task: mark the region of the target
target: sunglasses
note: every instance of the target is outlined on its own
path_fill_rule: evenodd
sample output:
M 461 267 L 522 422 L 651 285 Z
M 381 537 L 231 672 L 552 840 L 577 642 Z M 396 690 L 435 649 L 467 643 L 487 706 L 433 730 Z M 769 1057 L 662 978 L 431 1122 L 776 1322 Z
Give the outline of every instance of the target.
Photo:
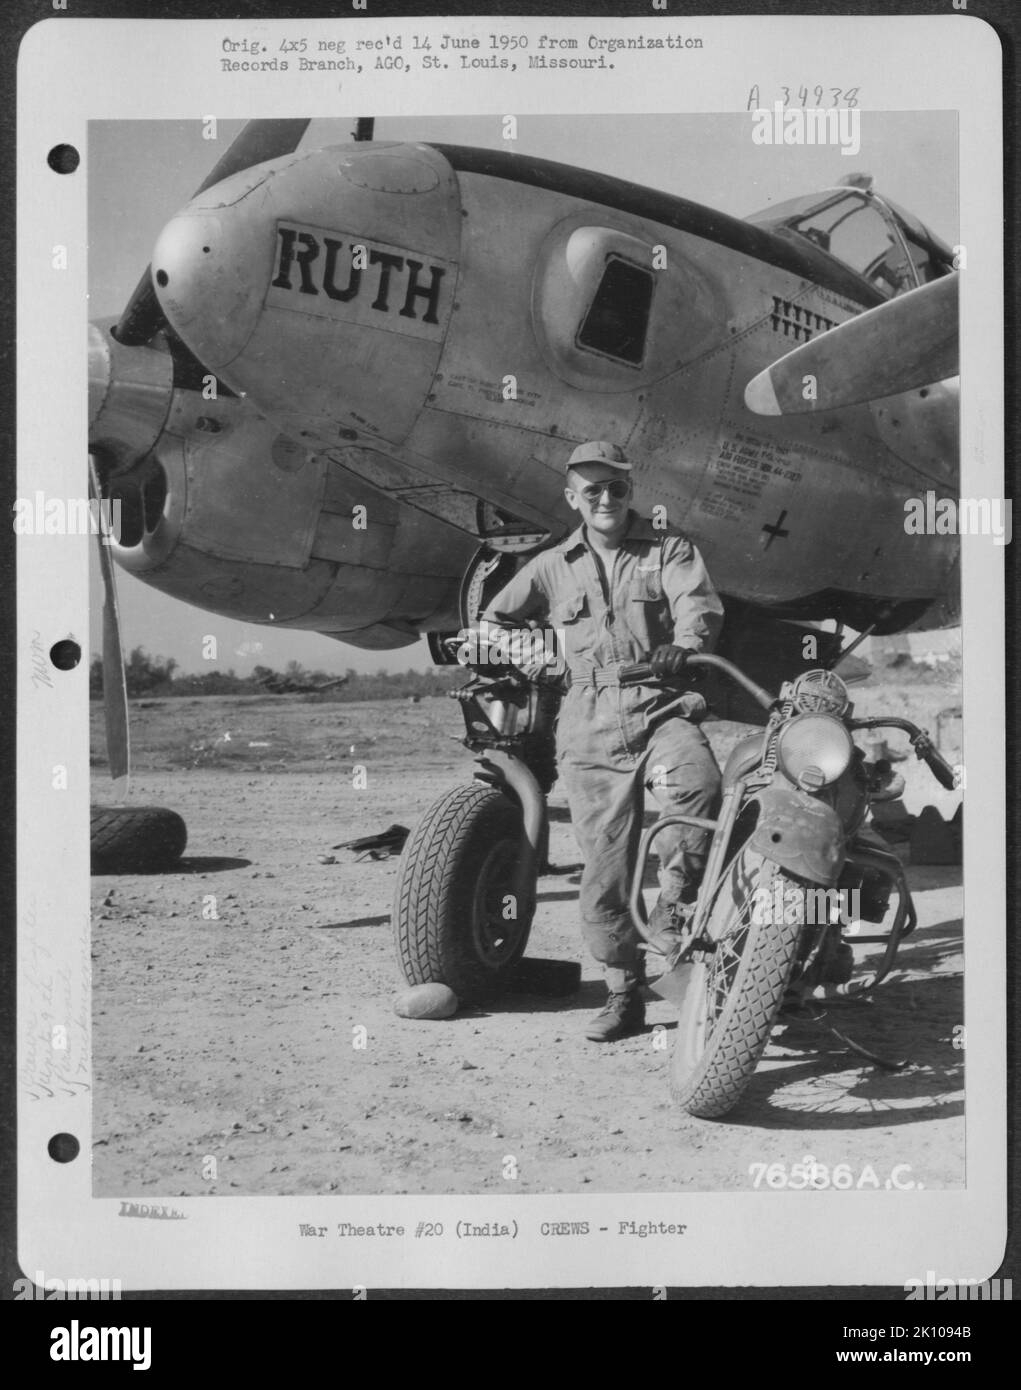
M 580 488 L 581 496 L 589 503 L 596 503 L 606 491 L 614 500 L 622 500 L 630 493 L 630 481 L 619 479 L 615 479 L 596 483 L 587 484 Z

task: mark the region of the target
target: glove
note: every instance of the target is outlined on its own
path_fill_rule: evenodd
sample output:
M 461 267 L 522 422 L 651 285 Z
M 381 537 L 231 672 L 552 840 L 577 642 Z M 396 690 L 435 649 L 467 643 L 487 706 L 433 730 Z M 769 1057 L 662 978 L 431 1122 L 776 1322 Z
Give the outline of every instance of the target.
M 690 653 L 687 649 L 671 644 L 663 644 L 653 650 L 649 658 L 649 663 L 655 676 L 659 678 L 667 678 L 679 676 L 684 670 Z

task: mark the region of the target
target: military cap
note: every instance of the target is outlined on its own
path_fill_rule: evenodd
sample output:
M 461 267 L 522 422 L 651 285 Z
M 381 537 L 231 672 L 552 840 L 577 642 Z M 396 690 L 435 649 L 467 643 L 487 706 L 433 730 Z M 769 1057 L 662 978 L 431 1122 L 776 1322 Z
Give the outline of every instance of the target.
M 587 463 L 603 463 L 624 471 L 631 471 L 631 466 L 620 447 L 607 441 L 590 441 L 580 444 L 572 453 L 565 464 L 565 471 Z

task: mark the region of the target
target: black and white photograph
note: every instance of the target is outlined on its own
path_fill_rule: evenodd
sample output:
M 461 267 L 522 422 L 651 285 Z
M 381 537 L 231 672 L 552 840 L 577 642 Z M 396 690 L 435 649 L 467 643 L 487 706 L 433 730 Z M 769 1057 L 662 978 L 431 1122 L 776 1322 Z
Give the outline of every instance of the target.
M 916 30 L 930 70 L 894 101 L 878 53 L 916 21 L 873 17 L 792 21 L 668 19 L 344 19 L 163 26 L 165 58 L 118 93 L 77 92 L 71 145 L 52 116 L 32 139 L 33 181 L 78 181 L 72 210 L 24 195 L 19 230 L 54 248 L 39 319 L 22 348 L 22 411 L 41 398 L 29 370 L 53 321 L 69 397 L 19 448 L 19 762 L 20 1143 L 60 1149 L 91 1227 L 42 1215 L 52 1170 L 29 1202 L 32 1251 L 75 1250 L 80 1273 L 131 1287 L 271 1287 L 390 1286 L 873 1283 L 986 1287 L 999 1262 L 1004 1080 L 1003 561 L 1013 522 L 1003 483 L 999 152 L 980 133 L 995 95 L 980 79 L 989 46 L 963 18 L 976 65 L 963 77 L 946 24 Z M 113 31 L 86 24 L 98 75 L 112 61 Z M 178 44 L 195 56 L 184 94 L 169 91 Z M 823 1207 L 837 1234 L 829 1251 L 811 1239 Z M 52 28 L 37 38 L 59 70 L 64 51 Z M 61 300 L 60 249 L 79 298 Z

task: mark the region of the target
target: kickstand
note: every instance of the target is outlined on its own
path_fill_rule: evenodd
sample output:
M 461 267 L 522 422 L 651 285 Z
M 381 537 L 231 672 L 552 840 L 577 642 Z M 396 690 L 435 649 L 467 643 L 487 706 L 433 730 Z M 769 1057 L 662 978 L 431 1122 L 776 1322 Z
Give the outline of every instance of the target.
M 852 1051 L 878 1066 L 886 1070 L 897 1072 L 903 1070 L 910 1065 L 910 1059 L 905 1059 L 898 1061 L 883 1057 L 865 1048 L 851 1039 L 829 1024 L 821 1025 L 843 1043 Z
M 895 1072 L 902 1071 L 911 1064 L 909 1059 L 897 1061 L 880 1055 L 871 1051 L 847 1036 L 828 1022 L 824 1022 L 827 1016 L 827 1010 L 812 1012 L 807 1004 L 803 1003 L 787 1008 L 781 1013 L 779 1021 L 789 1021 L 813 1025 L 821 1031 L 829 1033 L 854 1053 L 883 1069 Z

